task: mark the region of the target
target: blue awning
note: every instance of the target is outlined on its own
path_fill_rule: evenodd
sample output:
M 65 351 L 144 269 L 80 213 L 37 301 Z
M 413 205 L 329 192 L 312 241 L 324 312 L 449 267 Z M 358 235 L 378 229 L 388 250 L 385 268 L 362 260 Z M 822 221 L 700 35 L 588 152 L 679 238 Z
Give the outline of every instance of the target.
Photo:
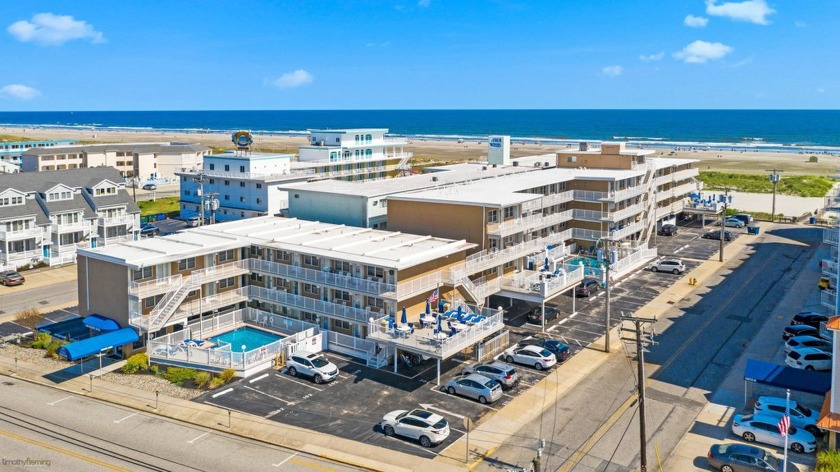
M 831 374 L 829 373 L 802 370 L 783 365 L 748 359 L 746 365 L 744 377 L 745 381 L 750 381 L 793 390 L 824 396 L 831 387 Z
M 121 328 L 118 322 L 112 319 L 96 314 L 92 314 L 84 318 L 84 324 L 88 327 L 92 329 L 104 332 L 115 331 Z
M 87 357 L 99 353 L 105 349 L 118 347 L 138 341 L 139 337 L 136 331 L 132 328 L 125 328 L 113 331 L 104 334 L 86 339 L 60 347 L 57 352 L 60 356 L 72 361 Z

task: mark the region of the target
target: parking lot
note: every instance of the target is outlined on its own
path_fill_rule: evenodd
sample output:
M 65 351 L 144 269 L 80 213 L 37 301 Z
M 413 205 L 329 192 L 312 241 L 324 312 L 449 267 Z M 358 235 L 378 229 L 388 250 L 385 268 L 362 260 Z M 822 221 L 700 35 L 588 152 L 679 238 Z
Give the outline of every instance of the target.
M 340 369 L 339 377 L 329 384 L 317 385 L 309 379 L 293 377 L 280 369 L 236 382 L 228 389 L 202 395 L 197 401 L 260 416 L 284 423 L 426 457 L 438 455 L 464 434 L 463 418 L 468 417 L 476 424 L 549 374 L 523 366 L 516 366 L 521 382 L 495 403 L 483 406 L 474 400 L 445 393 L 435 383 L 436 367 L 433 359 L 410 369 L 400 363 L 398 374 L 393 373 L 391 365 L 377 370 L 365 366 L 364 361 L 335 353 L 324 353 Z M 590 297 L 576 299 L 574 313 L 570 294 L 560 295 L 545 306 L 558 310 L 558 317 L 546 324 L 546 335 L 570 345 L 570 356 L 581 351 L 603 335 L 605 294 L 601 289 Z M 386 413 L 395 410 L 408 410 L 419 407 L 426 408 L 447 418 L 452 433 L 442 444 L 428 449 L 409 439 L 386 437 L 377 425 Z M 629 314 L 650 301 L 666 288 L 680 280 L 683 276 L 640 269 L 618 281 L 611 292 L 612 325 L 616 326 L 622 312 Z M 718 227 L 701 228 L 698 221 L 679 222 L 679 233 L 673 236 L 657 236 L 656 241 L 660 258 L 681 258 L 689 271 L 718 252 L 720 241 L 700 238 L 702 234 Z M 527 337 L 541 335 L 541 326 L 527 323 L 527 314 L 535 307 L 524 302 L 492 296 L 490 306 L 503 306 L 506 310 L 505 322 L 509 327 L 511 345 Z M 441 387 L 462 371 L 468 360 L 457 358 L 441 363 Z M 745 229 L 729 228 L 735 238 L 744 237 Z

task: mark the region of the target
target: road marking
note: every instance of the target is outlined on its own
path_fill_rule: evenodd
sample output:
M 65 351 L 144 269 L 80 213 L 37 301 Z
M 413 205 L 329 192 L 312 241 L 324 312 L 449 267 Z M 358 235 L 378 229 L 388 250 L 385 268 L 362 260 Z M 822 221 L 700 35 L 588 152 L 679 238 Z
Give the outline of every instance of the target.
M 303 460 L 293 459 L 290 462 L 310 468 L 327 472 L 336 472 L 335 469 L 328 468 L 315 463 L 302 461 Z
M 487 404 L 482 404 L 476 400 L 461 396 L 457 394 L 450 394 L 444 390 L 440 390 L 440 387 L 432 387 L 431 391 L 448 396 L 448 397 L 455 398 L 466 401 L 473 404 L 498 412 L 498 410 L 492 407 Z
M 206 432 L 201 435 L 189 441 L 186 441 L 187 443 L 192 444 L 199 439 L 209 434 L 210 434 L 210 432 Z
M 298 384 L 318 391 L 321 392 L 324 390 L 296 380 L 287 375 L 274 374 L 278 377 L 285 380 L 293 382 Z
M 118 424 L 122 422 L 122 421 L 132 417 L 140 413 L 138 412 L 136 412 L 123 418 L 119 420 L 114 420 L 113 422 Z
M 273 467 L 279 467 L 289 460 L 296 456 L 298 454 L 297 452 L 288 457 L 284 460 L 276 464 L 272 464 Z
M 288 405 L 294 405 L 294 402 L 289 401 L 279 397 L 274 396 L 269 394 L 255 389 L 248 386 L 243 386 L 243 388 L 250 390 L 268 397 L 285 403 Z
M 463 419 L 465 417 L 462 415 L 460 415 L 453 412 L 436 407 L 430 404 L 419 404 L 420 407 L 426 409 L 430 409 L 438 411 L 453 416 L 457 418 Z
M 224 410 L 234 411 L 242 414 L 249 415 L 253 416 L 252 413 L 241 410 L 236 409 L 225 406 L 207 401 L 204 401 L 205 404 L 211 405 Z
M 676 254 L 683 250 L 686 247 L 681 247 L 677 249 L 674 252 L 674 254 Z
M 131 469 L 124 468 L 110 464 L 110 463 L 69 450 L 62 448 L 40 441 L 6 431 L 0 429 L 0 434 L 7 437 L 31 444 L 63 454 L 108 469 L 121 472 L 123 471 L 127 472 Z
M 550 332 L 556 329 L 559 325 L 554 325 L 556 326 L 553 326 L 546 331 Z
M 212 395 L 212 398 L 216 398 L 220 396 L 224 395 L 233 391 L 235 389 L 231 388 L 229 388 L 225 390 Z
M 570 319 L 568 318 L 566 318 L 562 320 L 554 327 L 558 327 L 565 323 Z
M 269 376 L 269 374 L 267 373 L 265 374 L 264 374 L 251 380 L 249 380 L 249 384 L 251 384 L 255 382 L 263 379 Z
M 68 396 L 50 403 L 47 403 L 48 405 L 53 406 L 60 402 L 61 402 L 68 399 L 73 398 L 72 396 Z

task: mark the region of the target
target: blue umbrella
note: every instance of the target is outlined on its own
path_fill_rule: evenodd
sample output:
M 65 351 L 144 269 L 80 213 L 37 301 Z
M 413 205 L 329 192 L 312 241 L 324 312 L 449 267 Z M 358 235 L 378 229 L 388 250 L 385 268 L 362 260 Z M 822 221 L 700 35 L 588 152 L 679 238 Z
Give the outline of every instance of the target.
M 401 323 L 403 324 L 407 324 L 407 316 L 406 309 L 404 306 L 402 310 Z
M 425 306 L 425 314 L 427 315 L 431 314 L 431 307 L 429 302 L 427 299 Z
M 437 316 L 437 325 L 434 331 L 435 333 L 436 334 L 441 332 L 442 330 L 442 317 L 440 313 Z
M 459 320 L 462 314 L 462 306 L 459 305 L 457 309 L 457 317 Z
M 444 303 L 443 299 L 440 299 L 439 302 L 438 308 L 438 312 L 442 313 L 443 311 L 444 313 Z

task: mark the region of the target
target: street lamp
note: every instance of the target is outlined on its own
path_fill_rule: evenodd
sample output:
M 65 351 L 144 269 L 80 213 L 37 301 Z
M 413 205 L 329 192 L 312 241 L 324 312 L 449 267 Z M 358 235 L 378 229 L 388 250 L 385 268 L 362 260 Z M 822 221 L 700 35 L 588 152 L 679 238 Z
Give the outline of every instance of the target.
M 726 221 L 726 213 L 730 197 L 728 196 L 729 187 L 724 187 L 724 194 L 719 196 L 719 201 L 723 203 L 723 210 L 720 223 L 721 225 L 720 238 L 720 242 L 719 261 L 722 262 L 724 261 L 724 249 Z
M 771 170 L 764 170 L 767 172 L 771 172 L 769 178 L 773 185 L 773 192 L 771 214 L 771 222 L 775 222 L 775 211 L 776 195 L 777 185 L 780 180 L 779 172 L 783 172 L 784 171 L 774 168 Z

